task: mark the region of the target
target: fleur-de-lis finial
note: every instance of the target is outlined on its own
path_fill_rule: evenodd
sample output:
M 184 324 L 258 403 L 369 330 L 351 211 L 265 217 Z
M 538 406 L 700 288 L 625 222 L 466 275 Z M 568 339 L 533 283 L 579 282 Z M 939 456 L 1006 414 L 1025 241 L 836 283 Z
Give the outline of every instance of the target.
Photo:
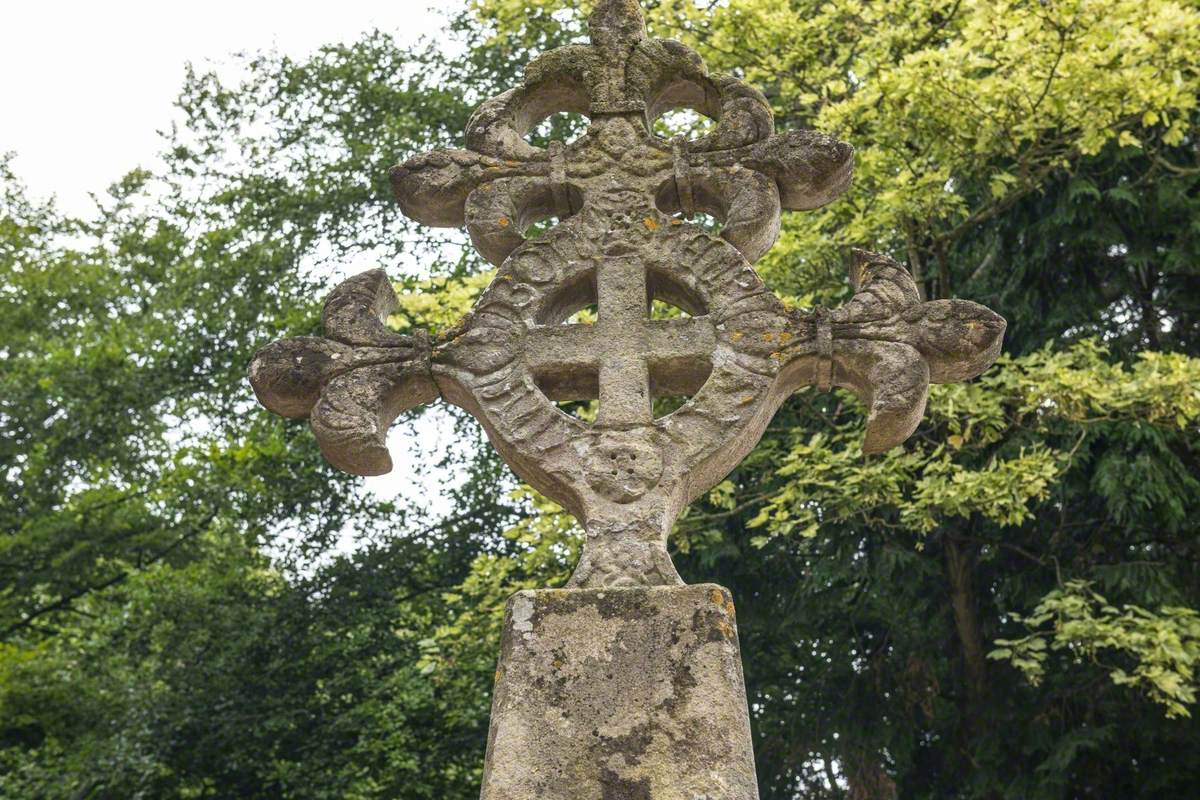
M 392 471 L 392 462 L 386 446 L 386 431 L 398 415 L 411 408 L 435 400 L 439 395 L 430 370 L 430 343 L 423 330 L 405 337 L 385 327 L 386 317 L 398 308 L 395 294 L 383 270 L 372 270 L 353 277 L 339 285 L 325 303 L 322 322 L 327 337 L 295 337 L 274 342 L 258 352 L 251 365 L 249 379 L 259 401 L 271 411 L 289 418 L 308 418 L 323 454 L 335 467 L 356 475 L 379 475 Z
M 602 48 L 612 51 L 628 50 L 638 41 L 646 38 L 645 21 L 640 4 L 634 0 L 599 0 L 589 18 L 589 28 L 593 43 Z

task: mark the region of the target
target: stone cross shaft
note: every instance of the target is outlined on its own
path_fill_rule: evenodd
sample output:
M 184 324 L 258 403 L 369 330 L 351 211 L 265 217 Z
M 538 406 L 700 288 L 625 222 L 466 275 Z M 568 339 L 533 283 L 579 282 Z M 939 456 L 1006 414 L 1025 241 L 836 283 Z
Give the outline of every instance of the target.
M 851 276 L 857 294 L 838 310 L 789 311 L 763 284 L 751 265 L 775 242 L 782 210 L 814 209 L 838 197 L 849 185 L 854 154 L 849 145 L 813 131 L 775 133 L 771 109 L 761 93 L 732 77 L 709 74 L 697 54 L 677 42 L 650 39 L 634 0 L 601 0 L 590 20 L 592 43 L 555 49 L 528 65 L 521 85 L 482 104 L 468 124 L 465 150 L 439 150 L 410 159 L 392 170 L 392 186 L 405 214 L 427 225 L 466 227 L 477 250 L 499 269 L 468 317 L 434 342 L 423 333 L 401 337 L 383 323 L 397 301 L 383 271 L 364 272 L 336 289 L 325 304 L 325 336 L 281 340 L 261 350 L 251 366 L 251 383 L 264 406 L 288 417 L 307 417 L 326 457 L 341 470 L 364 475 L 389 471 L 386 429 L 401 412 L 441 397 L 472 412 L 515 474 L 574 514 L 587 532 L 572 587 L 680 584 L 666 549 L 667 536 L 684 507 L 724 478 L 755 445 L 780 404 L 801 386 L 842 387 L 854 392 L 868 409 L 864 453 L 878 453 L 904 442 L 923 416 L 929 383 L 969 380 L 992 363 L 1000 350 L 1005 320 L 964 299 L 922 302 L 908 270 L 885 256 L 857 251 Z M 588 131 L 573 142 L 534 148 L 524 137 L 545 118 L 563 110 L 588 116 Z M 675 108 L 692 109 L 714 120 L 712 133 L 694 140 L 665 140 L 652 134 L 655 119 Z M 556 401 L 599 399 L 594 425 L 561 411 Z M 653 417 L 653 399 L 684 395 L 689 400 L 667 416 Z M 647 312 L 656 299 L 687 313 L 677 319 L 653 320 Z M 700 211 L 721 223 L 719 237 L 688 221 Z M 523 230 L 546 219 L 556 223 L 541 235 L 526 240 Z M 568 322 L 577 311 L 596 306 L 595 324 Z

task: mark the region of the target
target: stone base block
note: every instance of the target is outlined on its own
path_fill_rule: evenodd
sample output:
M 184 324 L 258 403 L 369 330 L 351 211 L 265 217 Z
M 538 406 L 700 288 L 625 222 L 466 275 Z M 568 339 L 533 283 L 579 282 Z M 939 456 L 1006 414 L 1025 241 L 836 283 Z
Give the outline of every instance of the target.
M 726 590 L 712 584 L 609 589 L 522 591 L 508 602 L 499 668 L 497 674 L 481 800 L 758 800 L 744 683 L 732 600 Z

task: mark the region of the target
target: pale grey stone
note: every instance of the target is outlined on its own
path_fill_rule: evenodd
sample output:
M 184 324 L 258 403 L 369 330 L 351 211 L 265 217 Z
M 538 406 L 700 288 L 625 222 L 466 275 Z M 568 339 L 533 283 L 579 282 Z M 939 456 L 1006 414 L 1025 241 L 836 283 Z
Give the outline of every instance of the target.
M 757 800 L 757 791 L 744 686 L 732 600 L 724 589 L 709 584 L 683 587 L 646 587 L 600 590 L 544 590 L 519 592 L 509 600 L 493 703 L 482 800 Z

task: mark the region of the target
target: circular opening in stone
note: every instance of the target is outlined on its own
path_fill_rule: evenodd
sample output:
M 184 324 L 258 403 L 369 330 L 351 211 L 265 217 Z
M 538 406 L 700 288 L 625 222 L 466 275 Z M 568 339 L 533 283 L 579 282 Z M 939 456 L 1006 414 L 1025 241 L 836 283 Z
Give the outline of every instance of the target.
M 708 312 L 707 306 L 699 292 L 689 286 L 665 270 L 651 267 L 647 272 L 647 289 L 651 312 L 651 318 L 656 318 L 654 313 L 657 308 L 666 318 L 703 316 Z
M 517 92 L 516 102 L 506 106 L 505 110 L 512 121 L 512 127 L 531 145 L 544 147 L 552 140 L 570 142 L 582 134 L 588 126 L 587 112 L 589 100 L 587 88 L 567 75 L 543 75 L 542 80 L 536 85 Z
M 692 108 L 674 108 L 665 112 L 655 120 L 652 126 L 652 130 L 655 135 L 665 139 L 682 138 L 690 141 L 702 138 L 712 133 L 716 125 L 716 121 L 705 114 Z
M 581 324 L 590 325 L 596 323 L 598 316 L 598 309 L 596 304 L 592 303 L 571 314 L 562 324 Z
M 596 419 L 599 402 L 595 399 L 587 400 L 552 400 L 560 411 L 581 421 L 588 425 L 592 425 Z
M 593 267 L 577 271 L 566 279 L 556 290 L 549 294 L 535 316 L 535 322 L 540 325 L 550 325 L 579 322 L 583 323 L 594 322 L 597 305 L 598 295 L 596 280 L 596 271 Z
M 649 363 L 650 388 L 653 418 L 657 419 L 667 416 L 685 405 L 701 388 L 707 382 L 712 370 L 711 361 L 707 359 L 677 359 L 667 362 L 653 362 Z
M 523 232 L 523 236 L 527 239 L 536 239 L 547 232 L 561 222 L 562 218 L 557 215 L 552 215 L 531 224 L 526 227 Z
M 723 227 L 722 221 L 713 215 L 700 211 L 695 211 L 689 219 L 681 212 L 676 212 L 673 217 L 683 222 L 697 225 L 707 232 L 713 235 L 719 235 Z
M 659 210 L 683 222 L 698 225 L 707 232 L 718 236 L 727 217 L 727 210 L 718 195 L 707 188 L 701 179 L 692 184 L 690 215 L 682 206 L 677 182 L 672 178 L 660 185 L 655 198 L 656 205 Z
M 598 407 L 599 385 L 599 371 L 591 366 L 575 365 L 569 368 L 550 370 L 534 374 L 533 378 L 539 390 L 563 412 L 589 424 L 595 421 Z M 541 325 L 559 325 L 594 324 L 597 314 L 596 270 L 592 268 L 577 272 L 548 297 L 535 316 L 535 321 Z
M 659 299 L 653 299 L 651 303 L 650 314 L 650 318 L 654 320 L 660 320 L 689 318 L 693 316 L 686 311 L 675 305 Z
M 523 199 L 517 222 L 525 238 L 534 239 L 544 235 L 562 221 L 574 215 L 583 205 L 583 194 L 576 186 L 567 184 L 557 196 L 552 188 L 543 186 Z
M 648 118 L 651 123 L 651 129 L 656 135 L 666 138 L 681 137 L 688 140 L 696 140 L 714 132 L 721 113 L 720 98 L 721 94 L 717 87 L 707 78 L 695 80 L 689 78 L 675 80 L 661 87 L 648 104 Z
M 652 361 L 648 364 L 653 417 L 657 419 L 667 416 L 686 404 L 700 389 L 711 374 L 712 364 L 709 358 L 691 358 Z M 663 269 L 652 268 L 646 272 L 650 319 L 681 320 L 705 316 L 708 310 L 703 298 L 697 291 Z
M 570 144 L 582 136 L 586 132 L 590 122 L 587 116 L 581 113 L 572 111 L 563 111 L 551 114 L 536 124 L 524 137 L 531 145 L 545 148 L 553 141 L 558 141 L 564 144 Z

